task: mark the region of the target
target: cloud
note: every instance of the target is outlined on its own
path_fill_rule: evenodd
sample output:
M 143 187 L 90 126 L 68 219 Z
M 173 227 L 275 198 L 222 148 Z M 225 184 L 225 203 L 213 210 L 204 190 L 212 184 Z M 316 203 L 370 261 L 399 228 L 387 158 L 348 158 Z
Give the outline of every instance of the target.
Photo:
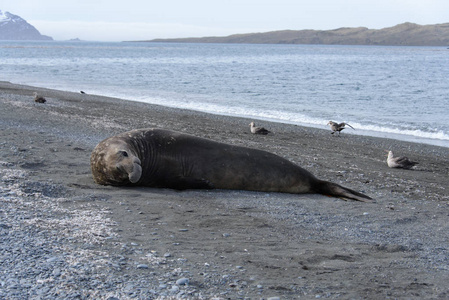
M 28 22 L 39 30 L 42 34 L 50 36 L 57 40 L 66 40 L 76 38 L 89 41 L 119 41 L 142 40 L 148 40 L 158 38 L 167 38 L 208 36 L 212 35 L 216 36 L 227 35 L 235 33 L 235 29 L 228 29 L 169 23 L 118 22 L 99 22 L 77 21 L 49 21 L 35 20 Z

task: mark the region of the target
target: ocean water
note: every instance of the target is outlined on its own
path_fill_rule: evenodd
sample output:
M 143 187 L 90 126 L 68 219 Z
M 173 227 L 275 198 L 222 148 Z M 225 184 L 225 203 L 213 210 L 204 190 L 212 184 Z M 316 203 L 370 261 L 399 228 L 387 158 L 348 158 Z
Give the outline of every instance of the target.
M 345 129 L 344 134 L 361 134 L 419 142 L 449 147 L 449 127 L 446 120 L 449 112 L 449 49 L 445 47 L 401 47 L 369 46 L 212 44 L 127 43 L 61 42 L 16 42 L 0 41 L 0 80 L 70 91 L 78 91 L 181 108 L 185 108 L 224 115 L 243 116 L 259 120 L 266 120 L 324 128 L 329 120 L 349 123 L 357 130 Z

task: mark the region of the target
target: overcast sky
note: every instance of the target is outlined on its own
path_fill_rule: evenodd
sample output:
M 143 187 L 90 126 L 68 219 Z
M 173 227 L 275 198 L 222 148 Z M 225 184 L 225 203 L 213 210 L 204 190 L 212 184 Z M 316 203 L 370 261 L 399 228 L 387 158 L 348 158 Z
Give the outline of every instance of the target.
M 83 40 L 104 41 L 141 40 L 159 38 L 221 36 L 237 33 L 261 32 L 288 29 L 296 30 L 307 29 L 334 29 L 342 27 L 356 27 L 360 26 L 376 29 L 388 27 L 405 22 L 417 23 L 421 25 L 443 23 L 449 23 L 449 0 L 278 0 L 110 0 L 0 0 L 0 9 L 22 17 L 39 30 L 43 34 L 51 36 L 57 40 L 79 38 Z

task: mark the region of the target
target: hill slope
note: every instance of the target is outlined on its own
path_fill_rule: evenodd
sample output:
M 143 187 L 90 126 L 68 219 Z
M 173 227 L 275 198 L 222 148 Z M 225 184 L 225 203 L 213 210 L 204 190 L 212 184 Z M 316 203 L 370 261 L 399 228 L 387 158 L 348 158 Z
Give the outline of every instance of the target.
M 395 26 L 377 30 L 364 27 L 350 28 L 342 28 L 331 30 L 288 30 L 259 33 L 237 34 L 224 37 L 179 38 L 173 39 L 154 39 L 149 42 L 176 42 L 199 43 L 243 43 L 266 44 L 318 44 L 351 45 L 390 45 L 413 46 L 449 46 L 449 23 L 433 25 L 420 25 L 412 23 L 404 23 Z

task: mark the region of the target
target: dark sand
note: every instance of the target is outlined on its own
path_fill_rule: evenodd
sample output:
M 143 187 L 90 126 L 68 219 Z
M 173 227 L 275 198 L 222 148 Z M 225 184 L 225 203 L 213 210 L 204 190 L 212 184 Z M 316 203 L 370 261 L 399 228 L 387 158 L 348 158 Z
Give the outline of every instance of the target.
M 74 211 L 101 211 L 107 217 L 108 237 L 98 233 L 95 239 L 86 241 L 74 234 L 65 243 L 66 249 L 98 251 L 111 262 L 120 256 L 120 266 L 105 263 L 98 272 L 112 273 L 133 283 L 134 295 L 139 295 L 137 279 L 154 280 L 156 286 L 164 278 L 165 282 L 173 282 L 182 277 L 189 277 L 190 283 L 184 296 L 208 299 L 214 296 L 232 299 L 248 297 L 254 299 L 277 297 L 284 299 L 302 298 L 379 299 L 449 299 L 449 148 L 347 134 L 348 129 L 336 136 L 323 126 L 323 130 L 268 122 L 255 122 L 275 133 L 265 136 L 249 134 L 249 119 L 213 115 L 103 97 L 22 86 L 1 82 L 0 87 L 0 167 L 3 184 L 11 190 L 18 185 L 27 195 L 34 193 L 62 208 Z M 298 195 L 216 190 L 179 192 L 165 189 L 105 187 L 94 184 L 90 171 L 90 153 L 97 143 L 107 137 L 128 130 L 148 127 L 157 127 L 180 131 L 214 140 L 266 150 L 295 162 L 319 177 L 362 192 L 377 200 L 370 204 L 316 195 Z M 388 148 L 419 162 L 417 170 L 389 169 L 385 161 Z M 121 300 L 133 293 L 124 294 L 126 281 L 110 288 Z M 35 91 L 48 99 L 46 104 L 34 104 L 32 95 Z M 79 286 L 74 286 L 84 298 L 92 292 Z M 20 172 L 21 176 L 7 176 L 8 172 Z M 0 209 L 0 218 L 11 212 Z M 150 268 L 136 268 L 140 264 L 147 264 Z

